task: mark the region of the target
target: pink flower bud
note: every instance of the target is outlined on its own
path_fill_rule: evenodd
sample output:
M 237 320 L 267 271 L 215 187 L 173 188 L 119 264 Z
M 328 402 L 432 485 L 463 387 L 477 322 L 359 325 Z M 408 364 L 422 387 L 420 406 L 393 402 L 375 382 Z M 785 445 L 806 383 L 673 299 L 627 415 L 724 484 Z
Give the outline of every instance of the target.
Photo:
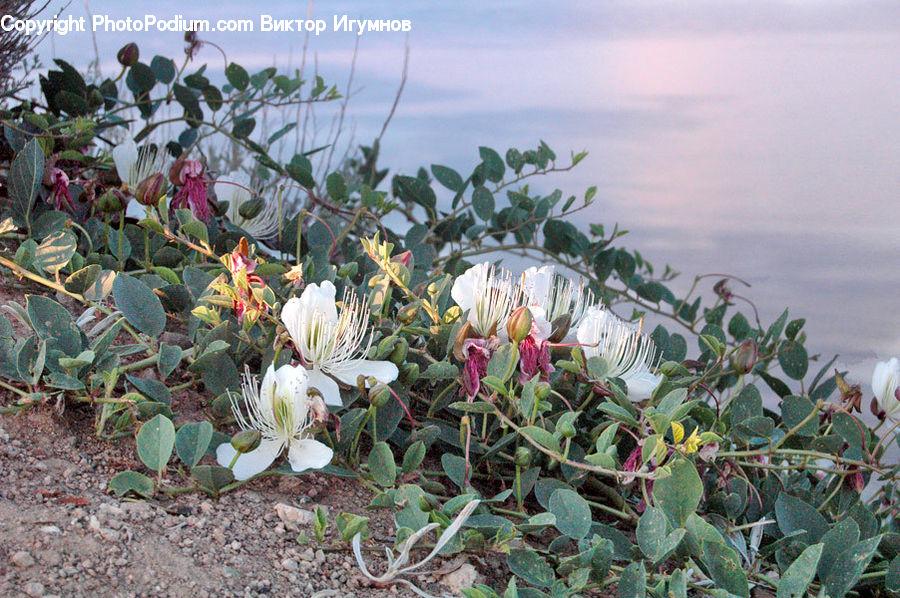
M 136 43 L 132 42 L 122 47 L 117 54 L 117 61 L 124 67 L 130 67 L 137 63 L 139 59 L 139 49 Z
M 533 318 L 531 313 L 527 306 L 519 306 L 511 314 L 507 322 L 507 331 L 510 339 L 517 343 L 523 341 L 531 332 Z
M 160 172 L 149 176 L 139 183 L 134 195 L 138 202 L 145 206 L 155 206 L 166 193 L 166 184 L 165 177 Z

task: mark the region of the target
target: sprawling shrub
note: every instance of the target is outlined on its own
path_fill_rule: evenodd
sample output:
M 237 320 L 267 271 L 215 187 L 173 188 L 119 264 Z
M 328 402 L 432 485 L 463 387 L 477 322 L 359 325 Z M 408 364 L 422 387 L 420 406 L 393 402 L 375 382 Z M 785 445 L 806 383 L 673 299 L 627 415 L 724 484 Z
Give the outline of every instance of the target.
M 429 529 L 444 528 L 435 550 L 504 552 L 511 575 L 507 588 L 467 588 L 467 596 L 581 596 L 616 584 L 620 596 L 748 595 L 754 586 L 786 596 L 884 592 L 900 588 L 897 439 L 900 369 L 895 360 L 878 366 L 871 394 L 808 355 L 803 318 L 762 322 L 751 304 L 734 293 L 738 279 L 698 277 L 687 295 L 677 296 L 667 285 L 675 275 L 622 246 L 620 229 L 573 224 L 594 201 L 595 188 L 579 196 L 538 192 L 528 179 L 577 166 L 584 153 L 562 159 L 543 141 L 531 150 L 478 148 L 480 161 L 470 173 L 435 164 L 405 175 L 380 167 L 377 142 L 332 166 L 333 144 L 287 143 L 300 107 L 336 100 L 340 93 L 318 76 L 286 75 L 272 67 L 253 74 L 230 62 L 222 75 L 193 62 L 199 40 L 190 36 L 181 63 L 157 55 L 148 61 L 133 44 L 121 50 L 119 77 L 91 82 L 63 60 L 40 78 L 41 103 L 5 101 L 0 155 L 6 211 L 0 264 L 11 273 L 56 291 L 9 303 L 0 319 L 0 384 L 11 394 L 7 414 L 50 402 L 60 409 L 94 409 L 99 437 L 133 436 L 145 471 L 122 471 L 109 482 L 115 494 L 163 497 L 190 490 L 217 496 L 258 477 L 312 471 L 355 478 L 375 492 L 370 508 L 391 510 L 398 528 L 398 554 L 379 582 L 402 582 L 411 550 Z M 189 421 L 172 408 L 172 395 L 188 387 L 202 390 L 202 421 Z M 367 518 L 343 513 L 335 522 L 360 559 Z M 537 264 L 514 273 L 499 263 L 511 256 Z M 321 513 L 314 530 L 321 543 L 328 522 Z M 648 314 L 668 323 L 651 329 L 642 323 Z M 872 429 L 861 417 L 866 409 L 880 422 Z M 265 110 L 278 130 L 261 130 Z M 17 319 L 27 334 L 15 334 L 9 318 Z

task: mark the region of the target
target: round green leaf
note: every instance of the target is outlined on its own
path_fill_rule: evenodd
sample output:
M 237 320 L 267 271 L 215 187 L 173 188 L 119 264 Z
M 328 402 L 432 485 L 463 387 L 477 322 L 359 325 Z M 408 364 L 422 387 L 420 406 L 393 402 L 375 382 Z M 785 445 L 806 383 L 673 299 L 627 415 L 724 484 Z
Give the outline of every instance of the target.
M 81 334 L 70 312 L 60 304 L 49 298 L 37 295 L 29 295 L 27 299 L 27 313 L 38 336 L 44 340 L 53 340 L 57 348 L 69 356 L 76 356 L 81 352 L 82 348 Z
M 777 598 L 802 598 L 805 594 L 808 586 L 815 576 L 818 563 L 824 546 L 821 542 L 806 548 L 785 572 L 778 584 L 777 593 Z
M 718 587 L 726 590 L 733 595 L 748 598 L 749 594 L 749 588 L 746 574 L 742 568 L 737 552 L 719 541 L 702 542 L 703 552 L 703 559 L 710 572 L 710 576 L 716 583 Z
M 453 169 L 442 165 L 432 164 L 431 169 L 432 173 L 441 185 L 453 191 L 457 192 L 461 190 L 464 184 L 464 182 L 460 174 Z
M 627 566 L 622 573 L 618 585 L 616 596 L 618 598 L 644 598 L 646 595 L 646 571 L 642 562 L 634 562 Z
M 149 378 L 142 378 L 130 374 L 126 374 L 127 379 L 140 393 L 154 401 L 162 403 L 167 405 L 171 404 L 171 395 L 167 387 L 162 383 L 156 380 Z
M 396 466 L 392 452 L 388 444 L 384 441 L 375 443 L 369 454 L 368 459 L 369 470 L 376 483 L 382 486 L 392 486 L 396 479 Z
M 157 80 L 167 85 L 173 81 L 176 74 L 176 68 L 174 62 L 170 59 L 156 55 L 151 61 L 150 66 Z
M 249 83 L 249 76 L 246 70 L 240 65 L 233 62 L 226 67 L 225 74 L 231 86 L 240 91 L 244 91 L 247 87 Z
M 173 423 L 166 417 L 160 414 L 142 425 L 136 439 L 137 449 L 140 459 L 149 469 L 159 472 L 166 466 L 173 450 L 176 436 Z
M 700 502 L 703 492 L 703 486 L 694 464 L 685 459 L 677 459 L 671 466 L 671 474 L 658 480 L 654 483 L 653 496 L 658 505 L 672 521 L 676 526 L 683 526 L 689 516 L 694 513 Z
M 406 474 L 410 473 L 420 466 L 426 454 L 426 448 L 424 442 L 419 440 L 409 446 L 404 455 L 401 470 Z
M 462 489 L 465 485 L 466 467 L 465 458 L 449 453 L 444 453 L 441 458 L 442 468 L 452 482 Z
M 590 530 L 591 524 L 591 511 L 587 501 L 574 491 L 567 489 L 556 489 L 549 499 L 549 510 L 556 518 L 556 526 L 561 533 L 573 539 L 578 540 L 585 538 Z
M 524 549 L 511 549 L 507 557 L 507 563 L 510 569 L 514 574 L 533 585 L 541 587 L 550 587 L 553 583 L 555 576 L 553 570 L 544 558 L 532 550 Z
M 885 585 L 888 590 L 895 593 L 900 593 L 900 554 L 891 561 L 886 574 Z
M 70 292 L 80 294 L 92 286 L 99 276 L 103 268 L 98 264 L 91 264 L 75 272 L 68 277 L 64 284 L 65 289 Z
M 162 343 L 159 349 L 157 367 L 160 374 L 163 379 L 169 376 L 174 369 L 178 366 L 182 358 L 182 350 L 179 346 L 173 345 L 169 345 Z
M 826 520 L 815 507 L 782 491 L 775 502 L 775 516 L 778 526 L 782 533 L 786 535 L 799 530 L 806 530 L 809 543 L 818 543 L 829 530 L 829 526 Z
M 842 598 L 854 587 L 869 564 L 875 553 L 883 536 L 879 535 L 858 543 L 844 551 L 836 560 L 832 568 L 827 574 L 823 585 L 825 594 L 834 598 Z
M 660 553 L 666 536 L 667 524 L 666 516 L 661 509 L 652 506 L 647 508 L 640 518 L 636 530 L 636 540 L 642 552 L 647 558 L 655 561 Z
M 206 452 L 212 438 L 213 428 L 209 422 L 204 421 L 185 424 L 177 431 L 175 442 L 175 449 L 178 456 L 188 467 L 192 468 L 198 464 Z
M 148 498 L 153 495 L 155 488 L 154 483 L 146 476 L 138 472 L 132 471 L 125 471 L 117 474 L 111 479 L 108 486 L 116 495 L 121 497 L 131 492 L 143 497 Z
M 488 189 L 483 186 L 475 187 L 472 196 L 472 206 L 476 214 L 480 219 L 487 221 L 491 219 L 494 213 L 495 205 L 494 197 Z
M 115 278 L 112 287 L 112 291 L 117 307 L 123 314 L 128 322 L 140 331 L 153 337 L 159 336 L 165 328 L 166 320 L 165 312 L 159 299 L 147 285 L 132 276 L 120 272 Z
M 796 380 L 801 380 L 807 373 L 809 362 L 807 351 L 803 345 L 797 342 L 791 341 L 783 341 L 779 348 L 778 361 L 786 375 Z
M 35 264 L 39 266 L 45 271 L 51 273 L 56 273 L 67 264 L 75 253 L 77 246 L 77 238 L 74 233 L 68 230 L 64 230 L 50 235 L 41 243 L 35 251 L 33 260 Z
M 216 494 L 220 489 L 234 481 L 233 472 L 228 468 L 216 465 L 197 465 L 191 469 L 191 474 L 201 486 Z

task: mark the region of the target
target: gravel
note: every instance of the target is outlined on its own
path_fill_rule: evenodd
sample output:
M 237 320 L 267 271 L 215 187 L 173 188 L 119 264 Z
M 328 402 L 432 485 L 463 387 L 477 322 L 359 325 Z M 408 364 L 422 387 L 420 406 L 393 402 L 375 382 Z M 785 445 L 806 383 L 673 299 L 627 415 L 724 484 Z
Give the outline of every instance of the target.
M 60 419 L 49 410 L 33 410 L 21 417 L 3 416 L 0 420 L 0 577 L 0 596 L 133 597 L 187 596 L 191 598 L 275 596 L 310 597 L 321 591 L 339 592 L 325 595 L 361 598 L 416 595 L 405 587 L 373 588 L 360 572 L 348 547 L 338 539 L 333 517 L 344 510 L 372 517 L 372 536 L 385 545 L 393 544 L 393 526 L 388 513 L 365 511 L 372 493 L 350 480 L 330 478 L 318 474 L 261 479 L 216 500 L 199 493 L 186 493 L 166 501 L 121 499 L 105 492 L 109 478 L 126 469 L 142 470 L 130 438 L 110 443 L 92 437 L 92 414 L 69 411 Z M 314 537 L 309 521 L 317 505 L 328 508 L 330 523 L 325 547 L 298 544 L 298 530 L 309 539 Z M 436 580 L 425 577 L 414 579 L 424 588 L 437 588 Z M 170 470 L 167 481 L 170 486 L 180 485 L 176 472 Z M 373 560 L 383 560 L 381 547 Z

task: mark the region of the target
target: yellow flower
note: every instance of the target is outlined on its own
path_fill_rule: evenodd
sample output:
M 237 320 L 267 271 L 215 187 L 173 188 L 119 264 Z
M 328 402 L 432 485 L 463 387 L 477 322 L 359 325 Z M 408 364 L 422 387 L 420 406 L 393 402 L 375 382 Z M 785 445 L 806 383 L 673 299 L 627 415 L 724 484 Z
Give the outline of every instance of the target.
M 687 455 L 695 452 L 705 443 L 698 433 L 699 428 L 695 428 L 690 435 L 685 439 L 685 433 L 683 425 L 678 422 L 672 422 L 671 424 L 673 439 L 677 448 Z
M 673 435 L 673 439 L 676 444 L 681 442 L 684 436 L 684 429 L 683 425 L 678 422 L 672 422 L 671 424 Z
M 699 430 L 695 428 L 692 433 L 685 441 L 683 445 L 685 452 L 688 454 L 696 452 L 703 443 L 697 432 Z

